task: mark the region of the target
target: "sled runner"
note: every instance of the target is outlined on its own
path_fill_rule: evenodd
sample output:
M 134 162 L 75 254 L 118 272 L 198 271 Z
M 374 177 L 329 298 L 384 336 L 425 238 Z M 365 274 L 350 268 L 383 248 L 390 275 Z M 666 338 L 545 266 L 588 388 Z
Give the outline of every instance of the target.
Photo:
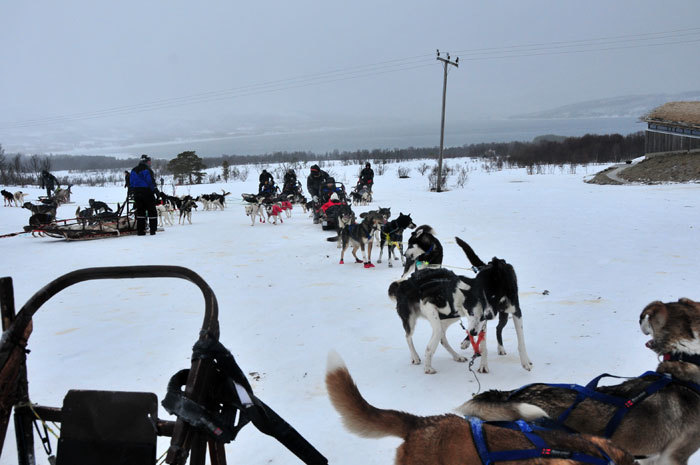
M 104 212 L 85 218 L 75 218 L 63 220 L 54 220 L 50 223 L 36 226 L 24 226 L 24 232 L 30 232 L 36 236 L 44 237 L 45 236 L 68 240 L 87 240 L 136 234 L 136 222 L 134 213 L 130 207 L 131 201 L 128 197 L 124 204 L 118 205 L 118 209 L 114 212 Z
M 201 277 L 187 268 L 171 266 L 130 266 L 81 269 L 64 275 L 49 283 L 32 296 L 15 315 L 12 278 L 0 278 L 0 303 L 3 331 L 0 345 L 0 455 L 13 408 L 19 465 L 34 465 L 34 427 L 51 462 L 59 465 L 80 464 L 125 465 L 156 465 L 156 437 L 165 436 L 172 438 L 164 461 L 169 464 L 180 464 L 204 465 L 207 451 L 211 465 L 226 465 L 224 444 L 234 440 L 238 432 L 248 423 L 252 423 L 262 432 L 275 438 L 306 464 L 327 464 L 327 460 L 295 430 L 255 395 L 243 372 L 232 355 L 219 341 L 218 303 L 213 291 Z M 27 343 L 32 331 L 32 318 L 42 305 L 63 289 L 81 282 L 100 279 L 126 279 L 131 278 L 180 278 L 194 283 L 203 294 L 205 305 L 203 324 L 193 349 L 190 368 L 178 372 L 170 379 L 162 406 L 177 418 L 176 422 L 157 418 L 157 397 L 154 393 L 80 390 L 69 390 L 60 409 L 31 403 L 27 375 Z M 52 451 L 47 422 L 60 423 L 60 434 L 55 458 Z

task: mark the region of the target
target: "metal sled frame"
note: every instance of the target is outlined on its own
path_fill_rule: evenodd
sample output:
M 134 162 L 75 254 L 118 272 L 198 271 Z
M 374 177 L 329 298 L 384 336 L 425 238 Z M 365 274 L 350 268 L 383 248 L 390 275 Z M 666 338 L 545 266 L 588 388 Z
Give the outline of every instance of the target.
M 68 240 L 87 240 L 136 234 L 136 222 L 131 205 L 134 201 L 128 193 L 126 200 L 115 213 L 112 217 L 106 218 L 97 217 L 88 219 L 81 219 L 77 218 L 62 220 L 55 220 L 53 224 L 35 227 L 25 226 L 25 231 L 36 235 Z
M 84 281 L 104 279 L 157 278 L 176 278 L 188 280 L 198 286 L 205 300 L 205 314 L 198 341 L 219 339 L 218 304 L 213 291 L 201 277 L 189 269 L 175 266 L 131 266 L 127 267 L 109 267 L 81 269 L 64 275 L 49 283 L 32 296 L 15 315 L 12 277 L 0 278 L 0 307 L 4 332 L 0 341 L 0 455 L 2 450 L 12 407 L 15 411 L 14 419 L 19 465 L 34 465 L 35 459 L 32 423 L 35 413 L 46 421 L 61 422 L 65 416 L 61 408 L 34 405 L 30 409 L 27 376 L 25 347 L 32 330 L 32 317 L 45 302 L 65 288 Z M 180 419 L 174 422 L 154 419 L 157 435 L 172 437 L 166 459 L 166 463 L 185 464 L 189 452 L 191 465 L 204 465 L 208 447 L 211 465 L 226 465 L 224 445 L 209 438 Z M 192 361 L 185 388 L 185 395 L 196 402 L 203 403 L 207 380 L 213 370 L 212 360 L 198 359 Z

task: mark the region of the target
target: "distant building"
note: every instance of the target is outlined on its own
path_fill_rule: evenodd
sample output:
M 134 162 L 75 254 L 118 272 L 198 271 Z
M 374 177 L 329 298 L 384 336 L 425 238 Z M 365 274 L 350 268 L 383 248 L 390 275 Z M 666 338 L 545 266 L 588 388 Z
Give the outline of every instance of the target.
M 653 110 L 647 115 L 642 117 L 642 121 L 647 122 L 648 126 L 645 136 L 645 153 L 682 151 L 700 149 L 700 101 L 690 101 L 688 102 L 669 102 Z

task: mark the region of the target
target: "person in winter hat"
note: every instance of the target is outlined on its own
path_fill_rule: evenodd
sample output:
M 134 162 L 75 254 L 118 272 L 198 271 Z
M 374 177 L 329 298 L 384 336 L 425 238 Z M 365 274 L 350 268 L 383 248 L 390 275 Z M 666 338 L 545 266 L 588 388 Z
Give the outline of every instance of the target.
M 144 154 L 141 157 L 137 166 L 133 168 L 129 176 L 130 187 L 133 197 L 136 216 L 137 235 L 146 235 L 146 215 L 148 215 L 149 230 L 151 235 L 155 235 L 157 227 L 158 221 L 156 206 L 156 195 L 158 191 L 154 178 L 154 174 L 150 167 L 151 163 L 151 158 Z
M 367 186 L 371 192 L 373 184 L 374 173 L 369 162 L 366 161 L 365 168 L 361 170 L 360 175 L 358 182 L 358 187 Z
M 263 186 L 267 185 L 270 186 L 274 186 L 274 179 L 272 175 L 265 169 L 264 168 L 259 177 L 259 193 L 263 191 Z
M 319 166 L 315 164 L 310 167 L 310 173 L 307 178 L 307 190 L 314 201 L 317 202 L 319 201 L 319 196 L 321 187 L 325 184 L 326 179 L 329 177 L 328 173 L 323 170 L 321 170 Z
M 329 208 L 333 206 L 336 206 L 344 204 L 340 201 L 338 194 L 334 192 L 326 203 L 321 206 L 321 209 L 325 214 Z
M 288 169 L 284 176 L 284 180 L 282 192 L 284 194 L 292 194 L 295 192 L 297 184 L 297 177 L 295 171 L 292 169 Z
M 43 170 L 40 179 L 42 188 L 46 187 L 47 197 L 51 197 L 55 186 L 60 188 L 60 185 L 56 177 L 52 174 L 46 170 Z

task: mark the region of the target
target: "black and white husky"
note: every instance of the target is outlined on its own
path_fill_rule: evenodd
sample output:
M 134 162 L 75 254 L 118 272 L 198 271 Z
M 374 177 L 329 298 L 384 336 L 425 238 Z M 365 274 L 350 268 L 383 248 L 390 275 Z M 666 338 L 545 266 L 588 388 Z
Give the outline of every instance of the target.
M 259 198 L 255 202 L 245 205 L 246 215 L 251 217 L 251 226 L 255 225 L 256 216 L 257 218 L 258 216 L 261 223 L 265 223 L 265 208 L 262 203 L 263 198 Z
M 502 343 L 501 331 L 507 322 L 509 314 L 513 316 L 518 342 L 518 348 L 522 367 L 529 371 L 532 365 L 526 352 L 523 335 L 522 316 L 519 302 L 517 280 L 513 267 L 504 260 L 495 257 L 481 268 L 475 278 L 460 276 L 444 268 L 425 268 L 417 271 L 408 278 L 403 278 L 391 284 L 388 291 L 389 296 L 396 301 L 397 311 L 402 321 L 413 364 L 420 364 L 421 360 L 415 349 L 412 338 L 417 318 L 422 317 L 428 320 L 432 328 L 432 335 L 426 349 L 424 370 L 426 374 L 432 374 L 436 372 L 432 365 L 432 358 L 440 342 L 456 361 L 463 362 L 467 359 L 459 354 L 448 344 L 445 333 L 448 326 L 464 317 L 468 320 L 468 332 L 473 336 L 479 336 L 476 346 L 481 356 L 481 361 L 478 372 L 488 373 L 487 345 L 485 338 L 487 321 L 499 317 L 497 333 L 499 355 L 505 354 Z M 461 239 L 456 238 L 458 243 L 468 256 L 477 257 L 470 247 Z
M 428 225 L 420 225 L 412 233 L 408 241 L 406 250 L 404 254 L 405 258 L 404 269 L 402 277 L 406 277 L 421 267 L 429 266 L 435 268 L 441 266 L 443 259 L 443 248 L 432 227 Z
M 377 263 L 381 263 L 384 247 L 386 244 L 387 252 L 387 262 L 389 267 L 394 267 L 391 260 L 392 256 L 397 261 L 400 255 L 403 266 L 405 263 L 403 252 L 403 234 L 406 229 L 412 229 L 417 228 L 410 216 L 400 213 L 398 218 L 386 223 L 381 229 L 380 254 Z M 399 254 L 397 255 L 395 250 L 398 246 Z

